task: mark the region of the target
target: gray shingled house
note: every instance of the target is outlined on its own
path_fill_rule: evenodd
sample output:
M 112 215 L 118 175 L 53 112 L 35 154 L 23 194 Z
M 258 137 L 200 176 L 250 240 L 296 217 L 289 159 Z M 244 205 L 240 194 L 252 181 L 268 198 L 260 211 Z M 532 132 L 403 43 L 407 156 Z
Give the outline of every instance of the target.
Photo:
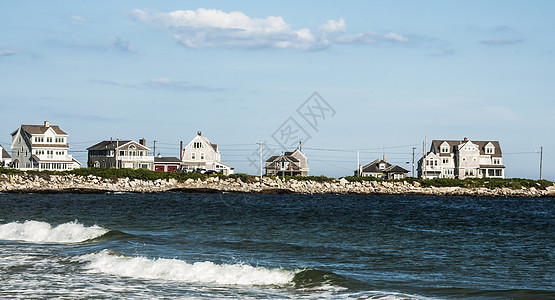
M 359 166 L 359 169 L 354 171 L 354 176 L 359 176 L 363 177 L 370 176 L 385 179 L 401 179 L 407 177 L 409 171 L 397 165 L 393 165 L 386 161 L 386 157 L 384 154 L 384 159 L 377 159 L 368 164 L 364 166 Z
M 284 154 L 277 156 L 272 156 L 266 160 L 266 176 L 273 176 L 277 175 L 286 176 L 308 176 L 309 168 L 307 157 L 298 149 L 292 152 L 285 152 Z

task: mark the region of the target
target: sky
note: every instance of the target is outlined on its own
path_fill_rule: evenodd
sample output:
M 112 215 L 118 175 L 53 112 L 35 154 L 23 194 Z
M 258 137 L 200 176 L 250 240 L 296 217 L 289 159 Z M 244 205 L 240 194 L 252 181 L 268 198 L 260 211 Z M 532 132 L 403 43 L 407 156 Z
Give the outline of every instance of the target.
M 122 1 L 0 1 L 0 145 L 9 148 L 12 132 L 22 124 L 42 124 L 46 119 L 69 134 L 70 153 L 86 166 L 86 148 L 106 139 L 146 139 L 149 147 L 164 156 L 179 157 L 179 142 L 188 143 L 199 131 L 220 147 L 223 162 L 235 167 L 236 172 L 255 174 L 259 172 L 259 142 L 265 157 L 295 148 L 300 140 L 310 163 L 310 175 L 351 176 L 358 163 L 365 164 L 386 155 L 388 161 L 411 170 L 413 153 L 418 161 L 426 139 L 428 148 L 433 139 L 464 140 L 497 140 L 501 144 L 506 177 L 539 178 L 540 149 L 543 145 L 543 179 L 555 180 L 555 98 L 555 2 L 550 1 Z

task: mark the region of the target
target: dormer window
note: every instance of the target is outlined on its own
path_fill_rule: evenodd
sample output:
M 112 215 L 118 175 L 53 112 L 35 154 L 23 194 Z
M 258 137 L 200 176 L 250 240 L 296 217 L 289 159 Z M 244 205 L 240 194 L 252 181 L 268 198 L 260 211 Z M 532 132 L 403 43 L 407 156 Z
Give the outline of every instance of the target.
M 379 169 L 381 170 L 385 169 L 385 164 L 384 163 L 380 163 L 379 165 Z
M 486 150 L 486 154 L 494 154 L 494 148 L 492 147 L 487 147 Z
M 441 146 L 440 152 L 443 153 L 449 153 L 449 146 Z

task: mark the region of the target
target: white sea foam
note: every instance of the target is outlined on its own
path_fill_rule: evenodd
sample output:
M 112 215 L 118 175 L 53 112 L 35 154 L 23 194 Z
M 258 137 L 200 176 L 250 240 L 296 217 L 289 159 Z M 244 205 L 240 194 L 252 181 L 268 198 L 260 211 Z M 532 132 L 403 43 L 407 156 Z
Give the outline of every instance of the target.
M 269 269 L 261 267 L 254 267 L 242 264 L 225 264 L 219 265 L 209 261 L 203 262 L 196 262 L 191 264 L 181 260 L 173 259 L 150 259 L 142 257 L 130 257 L 118 254 L 108 250 L 86 255 L 80 257 L 80 260 L 88 262 L 87 267 L 91 272 L 108 274 L 112 275 L 142 279 L 177 281 L 192 283 L 224 285 L 250 285 L 254 286 L 269 285 L 273 285 L 284 286 L 290 284 L 296 272 L 282 269 Z
M 83 225 L 76 222 L 72 222 L 61 224 L 55 227 L 45 222 L 33 221 L 27 221 L 23 223 L 15 222 L 0 225 L 0 240 L 7 240 L 40 243 L 76 243 L 81 242 L 101 236 L 109 231 L 96 225 L 90 227 L 86 227 Z

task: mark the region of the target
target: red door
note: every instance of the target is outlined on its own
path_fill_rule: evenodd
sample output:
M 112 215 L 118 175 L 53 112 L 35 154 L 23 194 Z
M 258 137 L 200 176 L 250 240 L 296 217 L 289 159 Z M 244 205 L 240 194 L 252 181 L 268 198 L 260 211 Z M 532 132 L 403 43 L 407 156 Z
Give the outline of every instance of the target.
M 155 166 L 155 171 L 160 172 L 164 172 L 165 170 L 164 171 L 164 166 Z
M 175 172 L 177 170 L 177 166 L 168 166 L 167 169 L 168 172 Z

